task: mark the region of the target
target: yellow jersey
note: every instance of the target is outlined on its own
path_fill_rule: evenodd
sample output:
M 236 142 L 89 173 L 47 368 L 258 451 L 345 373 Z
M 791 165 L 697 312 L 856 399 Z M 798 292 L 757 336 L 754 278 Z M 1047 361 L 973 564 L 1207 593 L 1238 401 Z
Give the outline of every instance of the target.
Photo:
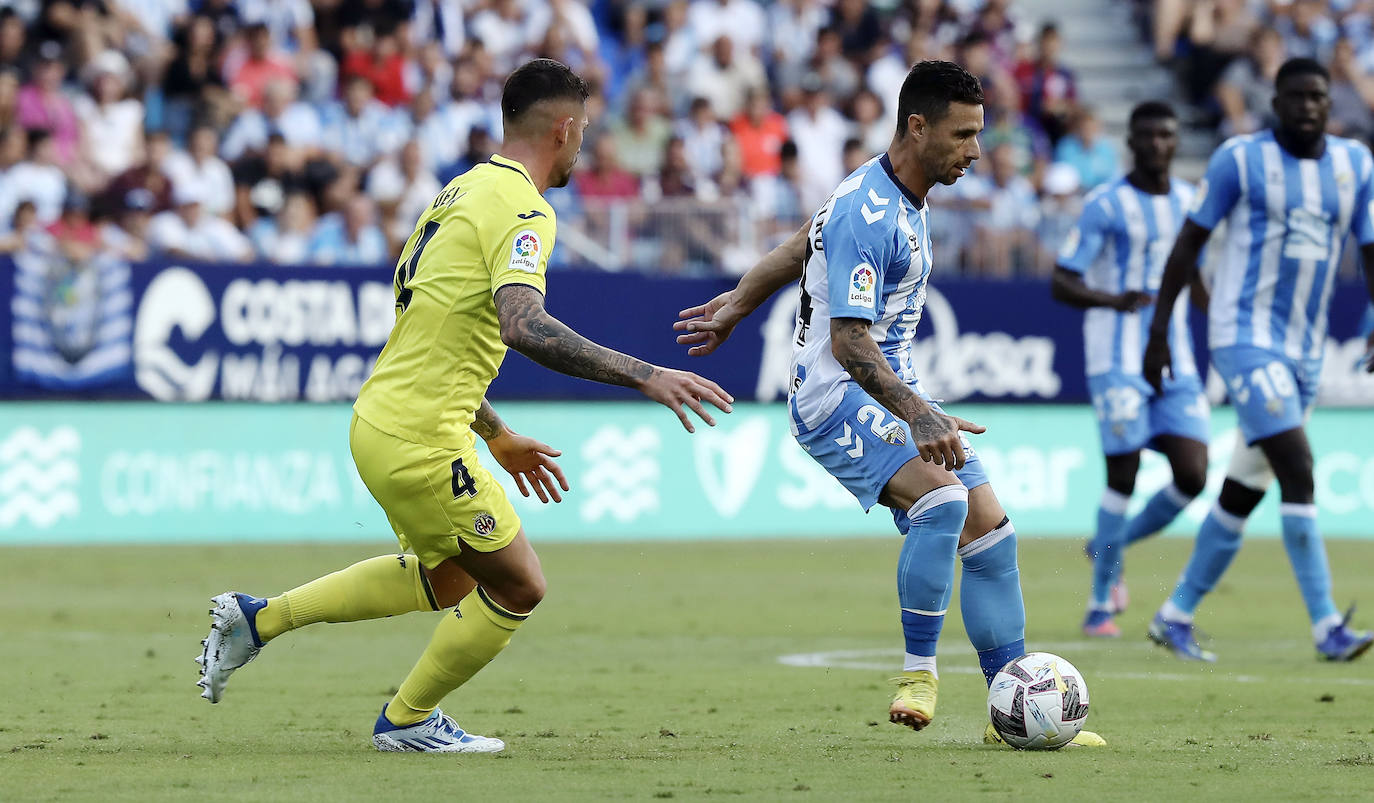
M 556 226 L 554 210 L 539 193 L 523 164 L 495 155 L 451 181 L 424 212 L 403 249 L 395 274 L 396 322 L 368 380 L 362 386 L 353 410 L 377 430 L 412 442 L 437 448 L 466 449 L 474 443 L 470 426 L 491 381 L 495 378 L 507 350 L 501 339 L 494 298 L 497 289 L 512 284 L 525 284 L 544 292 L 547 260 L 554 245 Z

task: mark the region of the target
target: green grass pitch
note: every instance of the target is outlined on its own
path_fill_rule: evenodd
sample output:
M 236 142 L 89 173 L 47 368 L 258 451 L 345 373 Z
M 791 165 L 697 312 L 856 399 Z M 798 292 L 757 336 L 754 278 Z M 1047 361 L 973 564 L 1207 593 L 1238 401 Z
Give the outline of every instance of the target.
M 501 756 L 382 755 L 370 748 L 370 724 L 430 635 L 433 613 L 358 624 L 322 625 L 284 636 L 235 677 L 217 707 L 197 697 L 195 663 L 210 595 L 226 588 L 269 594 L 386 549 L 386 537 L 376 545 L 0 548 L 0 800 L 654 800 L 1147 800 L 1368 798 L 1374 791 L 1374 656 L 1349 666 L 1316 662 L 1300 601 L 1278 541 L 1251 541 L 1200 617 L 1222 659 L 1215 667 L 1181 663 L 1143 639 L 1147 619 L 1177 575 L 1190 543 L 1159 538 L 1132 548 L 1126 565 L 1133 598 L 1119 643 L 1086 642 L 1077 632 L 1089 572 L 1077 540 L 1023 540 L 1020 551 L 1031 647 L 1060 653 L 1084 671 L 1092 697 L 1088 725 L 1110 740 L 1106 749 L 1026 753 L 982 745 L 985 691 L 953 605 L 942 643 L 942 691 L 936 723 L 919 734 L 887 724 L 888 684 L 901 647 L 894 588 L 897 539 L 549 545 L 539 546 L 551 586 L 546 602 L 494 664 L 444 704 L 468 728 L 509 741 Z M 1330 542 L 1339 600 L 1369 594 L 1374 542 Z

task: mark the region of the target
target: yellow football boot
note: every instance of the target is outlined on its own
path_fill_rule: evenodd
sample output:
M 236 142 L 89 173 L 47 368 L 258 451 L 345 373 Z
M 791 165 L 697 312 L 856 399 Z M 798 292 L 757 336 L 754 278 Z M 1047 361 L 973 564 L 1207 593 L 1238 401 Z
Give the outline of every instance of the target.
M 898 692 L 890 708 L 889 718 L 892 723 L 907 726 L 918 731 L 929 725 L 933 718 L 938 692 L 938 678 L 930 671 L 904 672 L 891 680 L 898 685 Z
M 1100 735 L 1089 731 L 1080 731 L 1065 747 L 1079 746 L 1084 747 L 1104 747 L 1108 744 Z M 986 744 L 1006 744 L 991 723 L 987 724 L 982 741 Z

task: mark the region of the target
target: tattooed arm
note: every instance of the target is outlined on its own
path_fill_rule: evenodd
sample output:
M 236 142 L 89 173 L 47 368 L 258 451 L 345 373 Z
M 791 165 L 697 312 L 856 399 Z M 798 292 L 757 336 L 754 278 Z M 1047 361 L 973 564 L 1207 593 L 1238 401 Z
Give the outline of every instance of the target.
M 715 422 L 702 405 L 703 399 L 728 414 L 733 399 L 715 383 L 691 373 L 662 368 L 597 344 L 580 335 L 545 311 L 543 294 L 529 285 L 511 284 L 498 289 L 495 297 L 502 342 L 541 365 L 564 374 L 608 384 L 630 387 L 673 410 L 688 431 L 695 429 L 682 408 L 685 404 L 712 427 Z
M 488 401 L 484 398 L 479 408 L 475 413 L 475 418 L 472 424 L 472 430 L 485 441 L 489 441 L 501 434 L 510 430 Z
M 854 318 L 833 318 L 831 322 L 832 354 L 862 389 L 910 426 L 914 442 L 925 461 L 942 465 L 948 469 L 958 469 L 964 466 L 964 453 L 957 431 L 983 432 L 984 428 L 959 418 L 943 414 L 922 399 L 896 375 L 869 332 L 871 324 L 865 320 Z

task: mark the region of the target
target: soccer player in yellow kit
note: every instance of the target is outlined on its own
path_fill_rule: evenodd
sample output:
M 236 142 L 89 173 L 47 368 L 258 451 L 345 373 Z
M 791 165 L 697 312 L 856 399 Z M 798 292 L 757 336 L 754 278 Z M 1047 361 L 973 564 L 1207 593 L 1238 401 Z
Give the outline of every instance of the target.
M 405 553 L 375 557 L 267 599 L 229 591 L 213 598 L 212 625 L 200 656 L 202 697 L 218 703 L 229 676 L 281 633 L 319 622 L 355 621 L 456 606 L 455 614 L 442 616 L 429 645 L 374 725 L 373 743 L 381 751 L 495 752 L 505 748 L 502 740 L 466 733 L 437 705 L 495 657 L 543 597 L 546 586 L 540 564 L 503 489 L 478 459 L 473 432 L 484 438 L 494 459 L 513 476 L 521 493 L 557 502 L 569 487 L 554 459 L 560 452 L 509 429 L 483 397 L 509 347 L 560 373 L 635 388 L 674 410 L 689 433 L 694 430 L 684 405 L 713 426 L 703 401 L 729 413 L 733 399 L 717 385 L 694 374 L 658 367 L 588 341 L 544 311 L 545 270 L 556 232 L 554 212 L 541 194 L 550 187 L 566 185 L 582 145 L 588 90 L 583 80 L 559 62 L 541 58 L 521 66 L 507 78 L 502 97 L 504 144 L 498 154 L 450 182 L 420 218 L 403 251 L 395 275 L 397 321 L 355 405 L 349 440 L 359 475 L 386 513 Z

